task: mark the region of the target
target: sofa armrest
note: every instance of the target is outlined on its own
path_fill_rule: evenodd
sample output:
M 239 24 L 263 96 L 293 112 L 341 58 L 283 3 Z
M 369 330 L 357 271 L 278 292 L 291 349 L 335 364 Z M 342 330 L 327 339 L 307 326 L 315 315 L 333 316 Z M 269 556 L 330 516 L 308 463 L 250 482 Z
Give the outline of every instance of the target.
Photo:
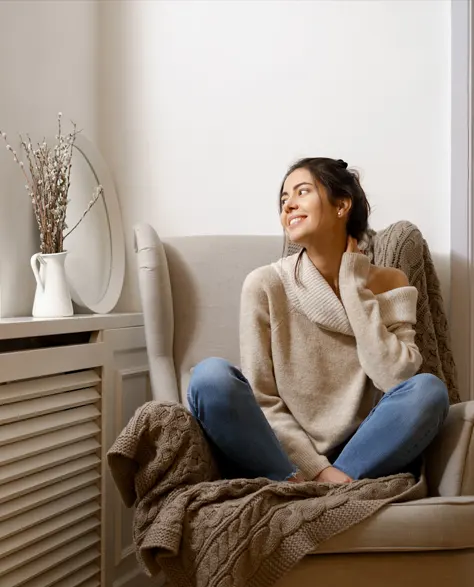
M 426 452 L 426 472 L 430 496 L 451 496 L 474 495 L 474 400 L 454 405 L 450 409 L 449 414 L 442 430 Z
M 149 224 L 141 223 L 134 226 L 134 243 L 137 260 L 139 288 L 143 314 L 151 384 L 154 400 L 161 401 L 179 401 L 179 396 L 173 357 L 174 319 L 172 294 L 166 254 L 163 246 L 155 230 Z

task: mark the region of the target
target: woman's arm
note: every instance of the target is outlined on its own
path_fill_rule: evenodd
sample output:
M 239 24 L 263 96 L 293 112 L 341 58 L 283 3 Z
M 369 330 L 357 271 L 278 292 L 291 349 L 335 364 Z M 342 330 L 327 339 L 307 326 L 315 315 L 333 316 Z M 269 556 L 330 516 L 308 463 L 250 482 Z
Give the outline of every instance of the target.
M 412 326 L 416 321 L 416 311 L 417 291 L 401 282 L 400 273 L 393 273 L 392 281 L 393 297 L 384 310 L 390 314 L 384 321 L 379 303 L 374 294 L 367 286 L 371 266 L 368 258 L 359 253 L 347 253 L 343 255 L 340 274 L 340 291 L 342 300 L 356 340 L 359 359 L 363 369 L 377 387 L 385 392 L 416 374 L 422 362 L 422 358 L 414 341 L 415 333 Z M 386 323 L 393 324 L 387 327 Z
M 263 268 L 250 274 L 244 283 L 241 298 L 240 333 L 241 367 L 253 390 L 256 399 L 290 459 L 302 472 L 307 480 L 313 479 L 330 464 L 326 457 L 317 453 L 306 433 L 297 422 L 278 393 L 274 375 L 271 346 L 271 322 L 268 296 L 265 290 L 265 279 L 264 270 L 274 271 L 270 268 Z

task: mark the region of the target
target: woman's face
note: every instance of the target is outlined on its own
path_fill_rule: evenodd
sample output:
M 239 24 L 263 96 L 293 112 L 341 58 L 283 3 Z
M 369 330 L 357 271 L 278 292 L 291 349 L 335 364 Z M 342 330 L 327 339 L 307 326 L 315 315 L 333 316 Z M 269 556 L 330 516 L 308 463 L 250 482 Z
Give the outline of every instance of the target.
M 281 223 L 289 239 L 293 242 L 306 247 L 317 244 L 318 241 L 331 239 L 342 230 L 345 232 L 345 222 L 341 222 L 342 211 L 331 204 L 323 187 L 316 184 L 309 170 L 301 168 L 292 172 L 285 181 L 281 197 Z

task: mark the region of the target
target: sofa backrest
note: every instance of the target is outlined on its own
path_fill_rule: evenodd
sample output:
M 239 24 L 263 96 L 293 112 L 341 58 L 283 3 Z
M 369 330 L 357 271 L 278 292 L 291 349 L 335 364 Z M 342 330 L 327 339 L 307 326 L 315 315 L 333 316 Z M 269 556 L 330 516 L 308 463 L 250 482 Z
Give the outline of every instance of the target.
M 239 365 L 239 309 L 241 288 L 246 275 L 257 267 L 271 263 L 282 256 L 283 238 L 276 236 L 210 236 L 178 237 L 160 240 L 150 225 L 140 224 L 135 229 L 135 238 L 139 269 L 140 292 L 145 320 L 145 324 L 154 398 L 160 400 L 179 400 L 184 402 L 191 371 L 196 364 L 207 357 L 219 356 Z M 173 387 L 171 370 L 174 366 L 177 384 Z

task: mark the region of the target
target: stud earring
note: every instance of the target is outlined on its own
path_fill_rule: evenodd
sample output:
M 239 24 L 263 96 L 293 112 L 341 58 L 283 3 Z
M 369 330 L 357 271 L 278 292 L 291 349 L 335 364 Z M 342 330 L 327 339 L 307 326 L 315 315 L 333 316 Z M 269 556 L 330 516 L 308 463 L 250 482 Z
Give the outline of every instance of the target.
M 341 217 L 342 213 L 340 210 L 338 213 L 338 217 Z

